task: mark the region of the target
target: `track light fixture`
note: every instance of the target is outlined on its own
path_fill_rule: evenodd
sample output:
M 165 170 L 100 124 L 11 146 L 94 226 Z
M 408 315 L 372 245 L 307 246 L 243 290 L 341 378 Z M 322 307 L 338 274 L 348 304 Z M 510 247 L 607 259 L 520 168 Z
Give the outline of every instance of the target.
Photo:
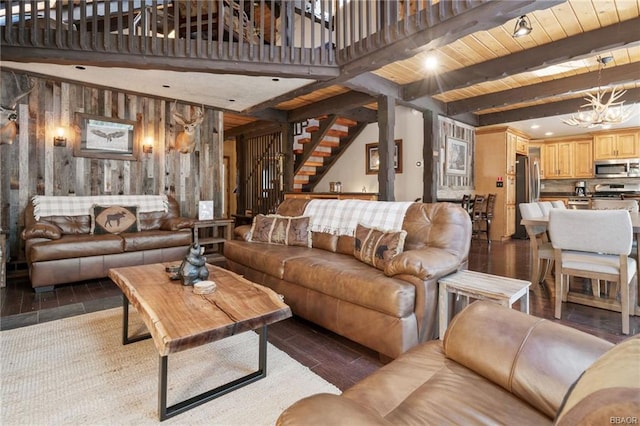
M 530 34 L 532 30 L 531 23 L 529 19 L 526 15 L 522 15 L 517 19 L 514 30 L 512 35 L 514 38 L 519 37 Z

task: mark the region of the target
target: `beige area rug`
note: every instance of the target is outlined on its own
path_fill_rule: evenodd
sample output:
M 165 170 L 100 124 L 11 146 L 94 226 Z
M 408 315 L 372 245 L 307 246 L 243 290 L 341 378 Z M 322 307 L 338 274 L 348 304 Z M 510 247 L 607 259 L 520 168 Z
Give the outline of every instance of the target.
M 0 332 L 0 425 L 135 425 L 159 423 L 157 409 L 158 393 L 158 353 L 150 339 L 123 346 L 121 342 L 122 310 L 118 308 Z M 267 377 L 167 420 L 161 424 L 254 425 L 272 425 L 283 410 L 303 397 L 320 392 L 341 393 L 338 389 L 315 374 L 280 350 L 268 344 Z M 258 334 L 248 332 L 197 348 L 169 355 L 168 406 L 255 371 L 258 363 Z M 130 335 L 147 330 L 132 310 Z

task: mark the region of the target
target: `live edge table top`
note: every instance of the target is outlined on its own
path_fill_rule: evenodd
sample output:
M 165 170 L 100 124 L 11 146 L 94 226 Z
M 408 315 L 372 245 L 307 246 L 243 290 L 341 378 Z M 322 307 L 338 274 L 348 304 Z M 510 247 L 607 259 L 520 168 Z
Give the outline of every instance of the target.
M 291 316 L 291 310 L 273 290 L 252 282 L 233 272 L 208 264 L 209 278 L 217 284 L 215 292 L 205 295 L 197 295 L 193 293 L 193 286 L 183 286 L 180 280 L 171 280 L 165 269 L 166 264 L 151 264 L 138 266 L 116 268 L 109 270 L 109 277 L 115 282 L 138 312 L 146 325 L 161 356 L 199 346 L 204 344 L 280 321 Z

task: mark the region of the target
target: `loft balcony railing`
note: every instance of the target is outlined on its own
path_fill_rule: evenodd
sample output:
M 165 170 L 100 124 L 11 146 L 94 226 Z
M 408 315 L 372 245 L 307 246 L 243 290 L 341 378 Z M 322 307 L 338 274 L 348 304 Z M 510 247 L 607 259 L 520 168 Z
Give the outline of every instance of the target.
M 4 49 L 14 47 L 31 48 L 30 59 L 38 55 L 51 58 L 50 49 L 92 53 L 110 53 L 165 58 L 183 58 L 244 63 L 302 66 L 305 71 L 273 67 L 279 74 L 288 69 L 291 73 L 310 76 L 337 75 L 337 67 L 426 27 L 434 21 L 432 10 L 437 11 L 436 0 L 401 0 L 397 1 L 365 0 L 203 0 L 196 1 L 174 0 L 125 0 L 115 1 L 81 0 L 10 1 L 2 0 L 0 4 L 0 42 Z M 7 56 L 19 58 L 22 54 L 13 49 Z M 434 15 L 436 20 L 451 12 L 447 12 Z M 57 57 L 68 57 L 58 53 Z

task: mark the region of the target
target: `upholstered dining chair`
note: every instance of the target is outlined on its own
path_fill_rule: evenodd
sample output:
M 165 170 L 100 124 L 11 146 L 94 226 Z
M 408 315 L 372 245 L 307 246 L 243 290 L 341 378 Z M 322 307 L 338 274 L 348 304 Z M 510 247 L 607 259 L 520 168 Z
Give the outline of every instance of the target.
M 554 251 L 547 234 L 546 226 L 542 226 L 524 225 L 529 238 L 532 263 L 531 264 L 532 268 L 531 279 L 531 283 L 542 283 L 553 265 L 554 259 Z M 533 219 L 544 216 L 538 204 L 534 202 L 529 203 L 520 203 L 519 207 L 522 219 Z
M 574 210 L 552 209 L 549 213 L 549 223 L 548 228 L 555 257 L 555 318 L 561 318 L 562 302 L 567 301 L 620 312 L 622 316 L 622 334 L 629 334 L 629 312 L 634 312 L 637 301 L 637 286 L 636 261 L 629 256 L 632 245 L 633 235 L 630 213 L 624 210 Z M 617 288 L 620 294 L 619 302 L 616 296 L 604 298 L 569 291 L 569 276 L 618 283 Z
M 553 204 L 549 201 L 538 201 L 537 203 L 539 207 L 542 212 L 543 216 L 548 216 L 550 210 L 553 209 Z

